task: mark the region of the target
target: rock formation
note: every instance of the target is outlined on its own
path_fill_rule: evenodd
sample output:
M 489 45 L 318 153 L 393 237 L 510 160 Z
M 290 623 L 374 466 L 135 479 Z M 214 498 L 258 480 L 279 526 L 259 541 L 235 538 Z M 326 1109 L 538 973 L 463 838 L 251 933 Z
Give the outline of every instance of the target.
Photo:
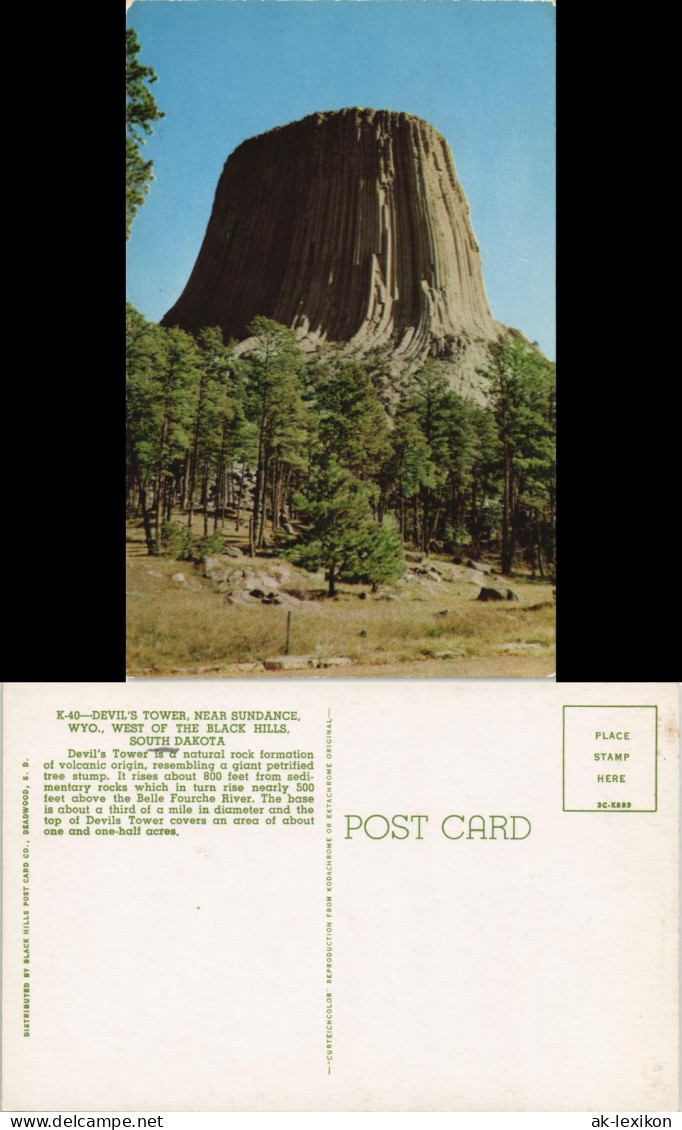
M 262 314 L 296 330 L 304 346 L 314 347 L 322 341 L 346 343 L 355 352 L 387 344 L 395 355 L 416 362 L 431 354 L 447 360 L 454 388 L 477 392 L 476 367 L 486 361 L 485 345 L 505 328 L 492 318 L 485 293 L 479 251 L 470 223 L 468 207 L 447 142 L 429 123 L 406 113 L 365 109 L 347 109 L 311 116 L 245 141 L 229 156 L 220 179 L 204 241 L 185 291 L 163 320 L 163 325 L 178 325 L 192 333 L 207 325 L 220 325 L 226 337 L 245 338 L 251 318 Z

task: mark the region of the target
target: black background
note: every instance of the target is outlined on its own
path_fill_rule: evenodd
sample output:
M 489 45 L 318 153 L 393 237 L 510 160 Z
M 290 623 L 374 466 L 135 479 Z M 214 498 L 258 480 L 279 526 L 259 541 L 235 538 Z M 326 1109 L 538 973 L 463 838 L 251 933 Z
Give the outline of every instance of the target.
M 1 675 L 5 681 L 121 681 L 125 679 L 124 431 L 123 24 L 120 11 L 55 26 L 55 41 L 37 78 L 43 105 L 9 180 L 13 204 L 5 219 L 21 238 L 9 289 L 12 312 L 5 319 L 6 368 L 5 377 L 5 623 Z M 559 384 L 557 676 L 560 681 L 664 681 L 676 679 L 676 624 L 682 592 L 674 547 L 678 532 L 679 366 L 674 314 L 666 297 L 672 282 L 656 265 L 675 226 L 651 179 L 653 152 L 641 125 L 638 84 L 626 54 L 614 79 L 612 27 L 599 34 L 593 18 L 568 6 L 558 13 L 558 378 Z

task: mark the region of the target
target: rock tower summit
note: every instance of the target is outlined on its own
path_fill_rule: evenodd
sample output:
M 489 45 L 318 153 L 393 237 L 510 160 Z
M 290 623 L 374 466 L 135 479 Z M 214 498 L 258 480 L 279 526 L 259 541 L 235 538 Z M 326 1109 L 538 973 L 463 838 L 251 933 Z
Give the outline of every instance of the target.
M 485 345 L 505 328 L 492 317 L 486 297 L 479 251 L 470 222 L 468 206 L 447 141 L 427 122 L 404 112 L 353 108 L 312 115 L 245 141 L 226 159 L 203 244 L 184 292 L 162 321 L 195 332 L 205 326 L 220 325 L 226 337 L 244 338 L 253 316 L 264 315 L 296 330 L 304 345 L 313 346 L 321 341 L 342 342 L 361 351 L 388 344 L 398 356 L 419 361 L 431 353 L 452 360 L 454 384 L 476 384 L 474 369 L 485 361 Z

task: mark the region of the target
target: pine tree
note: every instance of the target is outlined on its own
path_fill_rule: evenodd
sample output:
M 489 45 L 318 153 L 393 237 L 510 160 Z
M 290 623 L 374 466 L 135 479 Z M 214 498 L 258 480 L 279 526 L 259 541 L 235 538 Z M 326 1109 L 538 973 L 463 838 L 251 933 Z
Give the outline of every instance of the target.
M 442 511 L 448 472 L 448 438 L 449 388 L 446 377 L 436 361 L 428 360 L 415 376 L 414 400 L 421 429 L 429 448 L 429 463 L 420 488 L 421 516 L 415 499 L 415 520 L 414 539 L 424 552 L 428 553 Z
M 155 400 L 155 431 L 151 451 L 155 493 L 155 553 L 161 553 L 164 520 L 169 518 L 173 502 L 175 485 L 181 474 L 190 441 L 191 424 L 195 414 L 201 359 L 196 343 L 192 337 L 178 328 L 164 330 L 165 353 L 164 364 L 159 374 Z
M 388 451 L 388 419 L 377 392 L 364 366 L 358 362 L 341 361 L 330 364 L 317 388 L 317 405 L 320 416 L 319 429 L 319 441 L 324 457 L 335 456 L 340 464 L 357 476 L 367 480 L 375 480 Z
M 153 461 L 154 444 L 158 426 L 158 397 L 167 360 L 165 331 L 156 324 L 149 322 L 129 303 L 126 314 L 126 429 L 128 498 L 130 504 L 133 490 L 137 491 L 136 510 L 142 517 L 148 554 L 156 553 L 149 498 L 154 466 Z
M 502 478 L 502 538 L 501 567 L 503 575 L 511 572 L 520 534 L 529 537 L 529 518 L 534 529 L 530 534 L 534 539 L 539 553 L 541 521 L 546 516 L 552 529 L 550 554 L 553 554 L 554 435 L 554 367 L 534 345 L 514 336 L 501 337 L 489 346 L 490 366 L 480 372 L 488 379 L 490 400 L 497 428 Z M 540 555 L 539 566 L 542 573 L 542 560 Z
M 473 553 L 477 557 L 481 555 L 483 539 L 495 536 L 497 531 L 494 520 L 499 508 L 499 480 L 497 454 L 497 434 L 493 413 L 487 406 L 471 405 L 471 415 L 473 434 L 469 516 L 468 525 Z
M 447 477 L 445 487 L 444 507 L 447 515 L 445 526 L 445 537 L 456 544 L 465 544 L 471 540 L 468 526 L 470 493 L 477 442 L 474 420 L 474 406 L 450 389 L 446 399 L 446 443 Z
M 296 510 L 308 526 L 297 545 L 287 552 L 290 559 L 310 569 L 324 568 L 328 575 L 328 596 L 336 596 L 336 581 L 342 577 L 357 574 L 361 566 L 360 552 L 367 547 L 363 537 L 372 518 L 372 502 L 376 500 L 376 489 L 357 479 L 332 456 L 323 468 L 319 469 L 295 498 Z
M 259 548 L 264 545 L 268 490 L 271 486 L 272 464 L 273 457 L 284 452 L 286 459 L 291 460 L 292 448 L 296 446 L 295 434 L 304 443 L 304 431 L 299 425 L 302 414 L 302 384 L 299 374 L 300 357 L 295 334 L 287 328 L 265 317 L 256 317 L 249 328 L 249 333 L 258 340 L 251 353 L 248 380 L 248 394 L 251 416 L 256 425 L 258 434 L 258 454 L 253 506 L 253 528 L 255 543 Z M 278 517 L 273 510 L 273 529 L 277 526 Z
M 199 380 L 191 445 L 188 455 L 186 503 L 188 529 L 192 528 L 197 485 L 201 487 L 200 497 L 204 512 L 204 536 L 208 535 L 208 497 L 211 477 L 215 476 L 214 489 L 215 499 L 214 530 L 218 524 L 218 513 L 223 492 L 227 459 L 236 443 L 240 416 L 235 393 L 234 370 L 238 364 L 223 343 L 222 332 L 219 327 L 208 327 L 199 332 L 197 341 L 200 355 Z
M 349 572 L 348 579 L 371 584 L 373 593 L 377 591 L 379 584 L 392 582 L 400 578 L 404 572 L 405 564 L 400 536 L 395 529 L 387 525 L 381 525 L 376 522 L 369 522 L 362 527 L 356 551 L 356 559 L 353 570 Z
M 381 482 L 383 493 L 392 499 L 397 514 L 400 537 L 406 539 L 408 514 L 423 487 L 431 482 L 432 468 L 429 445 L 421 428 L 418 407 L 413 396 L 401 400 L 395 408 L 394 425 L 390 435 L 390 447 L 382 469 Z
M 142 65 L 138 57 L 141 49 L 134 29 L 129 27 L 126 31 L 126 133 L 126 239 L 130 233 L 132 222 L 140 206 L 144 203 L 150 182 L 153 178 L 153 161 L 143 161 L 141 147 L 145 142 L 145 135 L 153 133 L 151 124 L 165 116 L 158 108 L 148 85 L 158 80 L 152 68 Z

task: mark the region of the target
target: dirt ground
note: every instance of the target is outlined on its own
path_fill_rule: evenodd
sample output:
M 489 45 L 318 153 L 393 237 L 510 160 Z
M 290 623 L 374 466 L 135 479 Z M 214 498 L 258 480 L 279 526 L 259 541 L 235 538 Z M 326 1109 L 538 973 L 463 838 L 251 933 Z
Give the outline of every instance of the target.
M 407 661 L 389 664 L 355 664 L 338 668 L 318 669 L 301 669 L 286 671 L 268 671 L 263 668 L 247 671 L 237 665 L 211 668 L 179 670 L 168 673 L 145 672 L 144 677 L 175 678 L 284 679 L 375 678 L 392 680 L 407 678 L 475 679 L 546 678 L 553 676 L 554 670 L 547 657 L 522 656 L 510 656 L 449 660 L 424 659 L 416 662 Z
M 279 555 L 247 556 L 242 543 L 238 558 L 220 555 L 209 562 L 180 561 L 147 555 L 140 524 L 129 527 L 127 551 L 128 628 L 128 675 L 134 677 L 251 679 L 370 678 L 551 678 L 555 668 L 553 583 L 520 572 L 511 578 L 500 578 L 492 561 L 473 568 L 442 555 L 408 555 L 408 568 L 402 580 L 373 592 L 368 585 L 342 584 L 335 599 L 325 599 L 325 576 L 298 569 Z M 264 663 L 287 653 L 308 657 L 309 663 L 286 670 L 266 670 Z M 480 588 L 490 585 L 513 589 L 514 601 L 479 602 Z M 270 593 L 265 603 L 254 594 Z M 235 545 L 235 534 L 226 539 Z

